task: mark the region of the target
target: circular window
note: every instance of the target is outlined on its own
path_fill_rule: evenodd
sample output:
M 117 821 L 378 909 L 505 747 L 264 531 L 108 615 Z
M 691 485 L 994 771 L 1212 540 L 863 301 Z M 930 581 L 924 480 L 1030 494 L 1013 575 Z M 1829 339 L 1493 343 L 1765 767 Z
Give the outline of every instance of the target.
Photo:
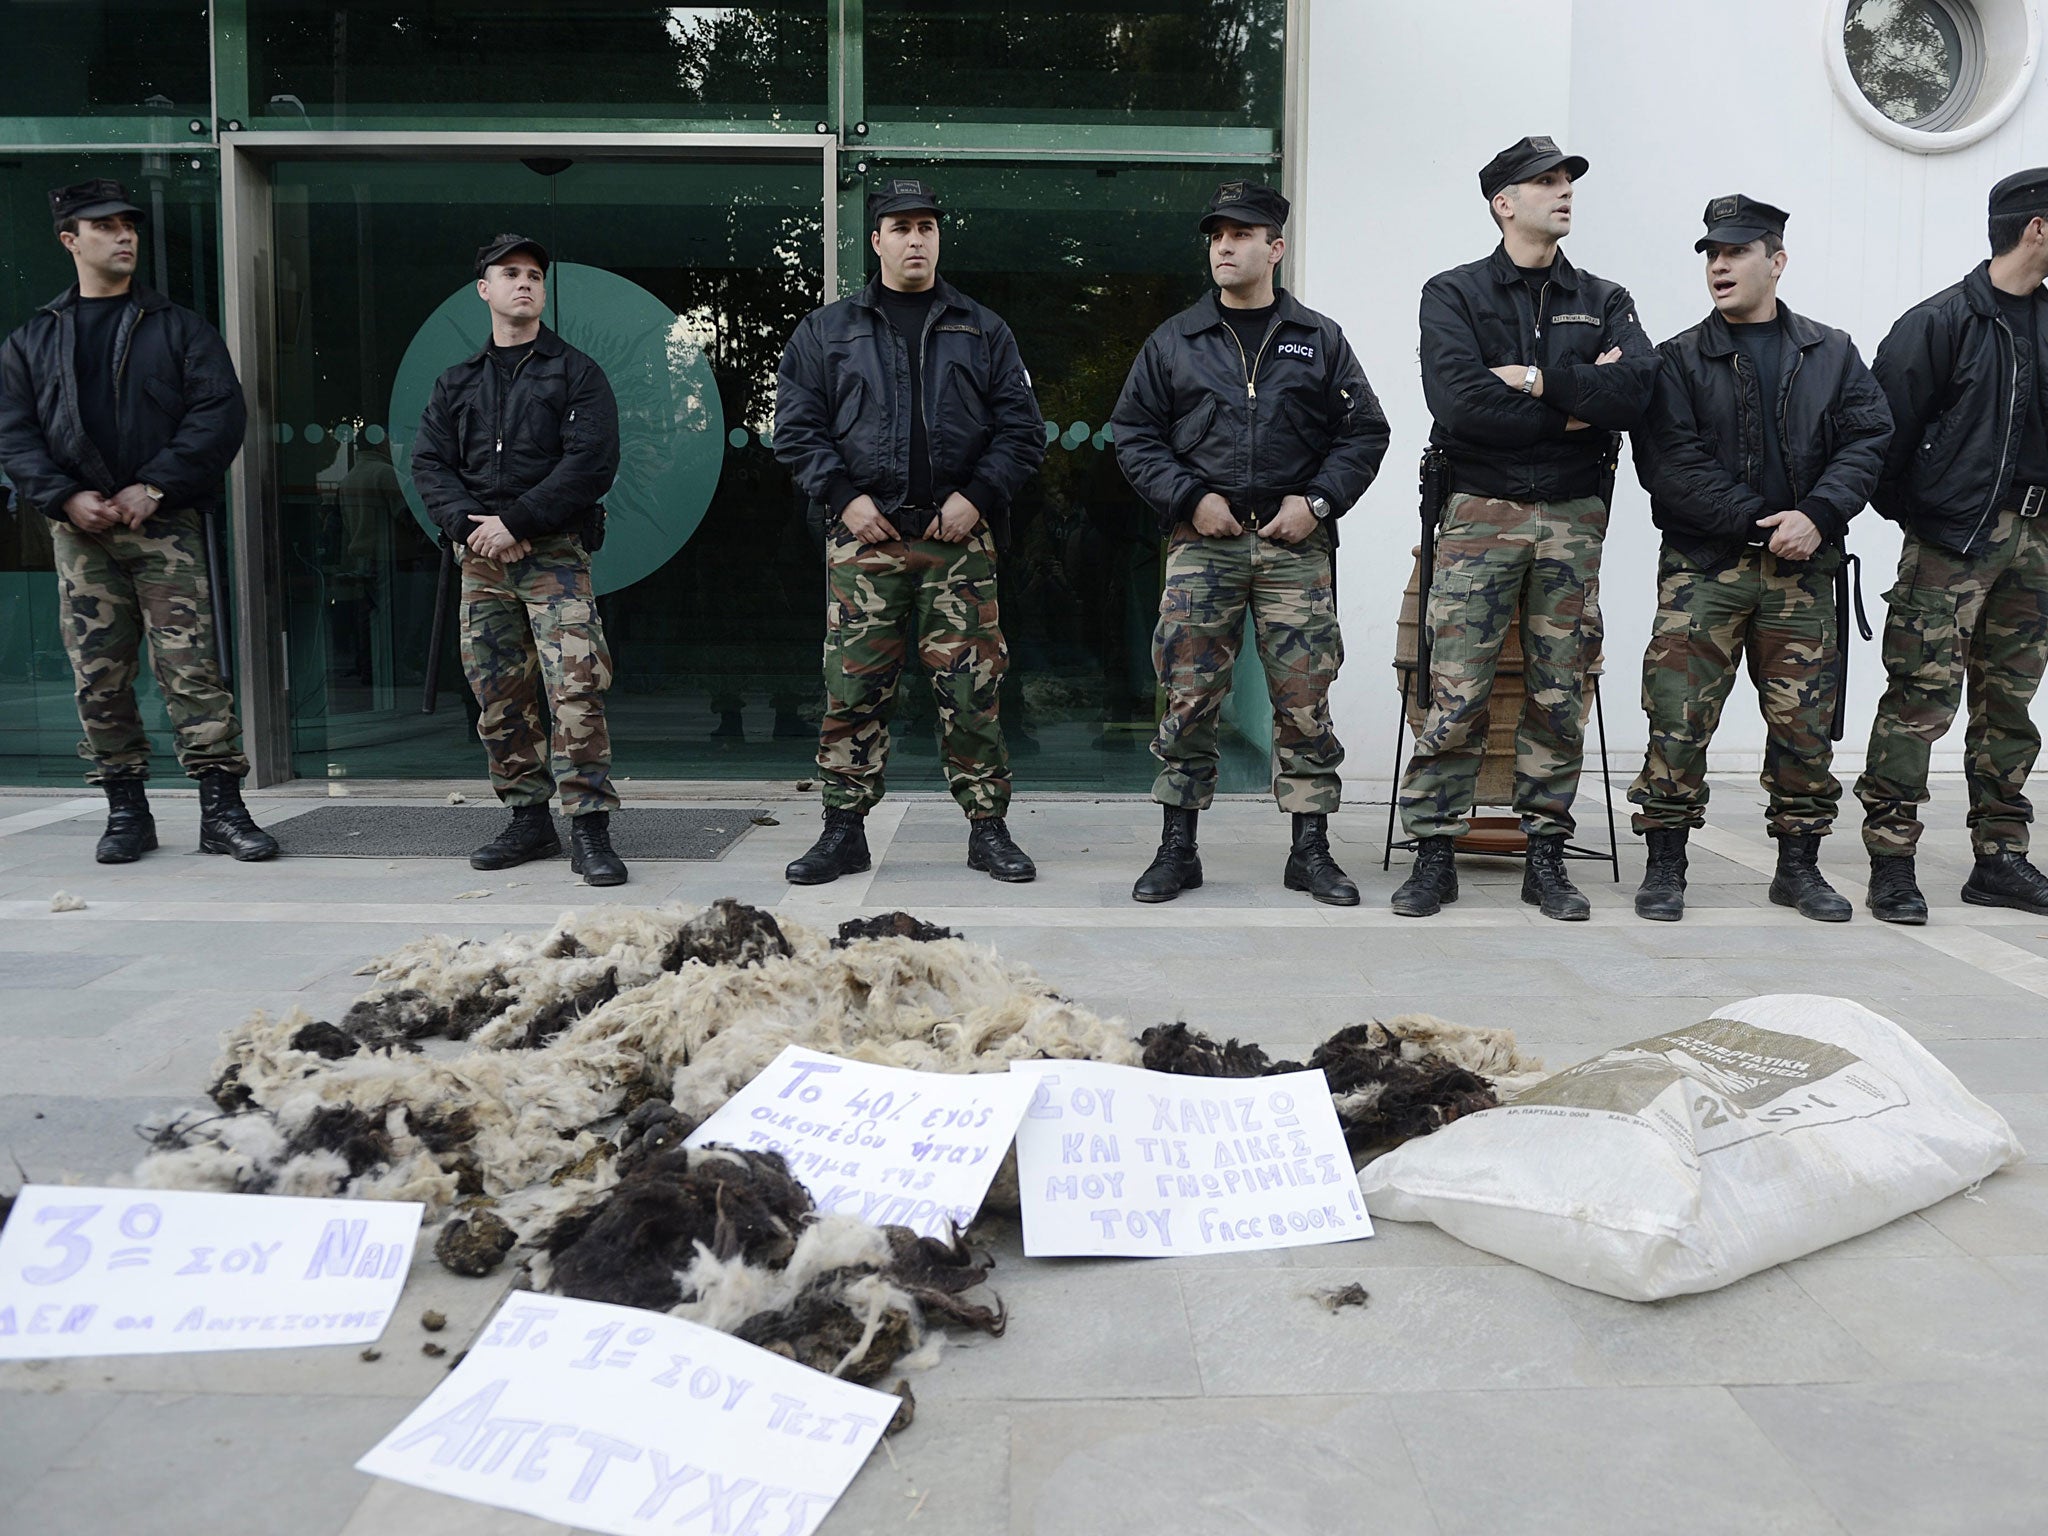
M 1925 131 L 1939 131 L 1953 125 L 1972 101 L 1983 64 L 1982 35 L 1973 8 L 1960 0 L 1853 0 L 1848 12 L 1842 40 L 1850 71 L 1864 98 L 1890 121 Z
M 1828 63 L 1837 92 L 1848 108 L 1871 131 L 1901 147 L 1927 152 L 1957 148 L 1982 138 L 2012 115 L 2033 79 L 2040 34 L 2037 0 L 1836 0 L 1829 8 Z

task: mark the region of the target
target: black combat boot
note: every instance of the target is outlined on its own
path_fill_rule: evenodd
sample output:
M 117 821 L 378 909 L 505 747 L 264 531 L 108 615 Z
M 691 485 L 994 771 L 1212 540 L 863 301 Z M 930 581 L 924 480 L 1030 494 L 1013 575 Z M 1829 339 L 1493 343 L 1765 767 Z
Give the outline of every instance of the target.
M 1924 925 L 1928 919 L 1928 907 L 1924 896 L 1917 884 L 1914 857 L 1908 855 L 1903 857 L 1872 856 L 1870 880 L 1866 892 L 1866 905 L 1880 921 L 1904 925 Z
M 1819 834 L 1779 835 L 1777 869 L 1768 894 L 1774 904 L 1793 907 L 1804 917 L 1823 922 L 1846 922 L 1852 918 L 1853 905 L 1828 884 L 1818 867 Z
M 1317 902 L 1342 906 L 1356 906 L 1361 901 L 1358 889 L 1332 857 L 1328 840 L 1327 815 L 1318 813 L 1294 813 L 1292 820 L 1292 847 L 1283 872 L 1286 889 L 1309 892 Z
M 2048 877 L 2031 864 L 2023 852 L 2009 851 L 1977 856 L 1974 869 L 1960 893 L 1964 901 L 1975 905 L 2008 907 L 2048 916 Z
M 1538 906 L 1544 916 L 1563 921 L 1586 921 L 1590 915 L 1590 902 L 1573 884 L 1566 873 L 1564 856 L 1565 834 L 1529 834 L 1522 893 L 1522 902 Z
M 785 879 L 794 884 L 809 885 L 829 883 L 844 875 L 865 872 L 871 868 L 871 858 L 865 836 L 863 813 L 850 809 L 828 808 L 823 811 L 824 828 L 818 839 L 806 853 L 786 866 Z
M 1008 883 L 1022 883 L 1035 880 L 1036 870 L 1034 862 L 1017 845 L 1009 832 L 1004 817 L 971 818 L 967 862 L 970 868 L 988 873 L 996 880 Z
M 1196 836 L 1199 811 L 1169 805 L 1163 808 L 1163 827 L 1161 843 L 1152 863 L 1133 885 L 1132 896 L 1138 902 L 1157 903 L 1172 900 L 1184 891 L 1201 888 L 1203 876 Z
M 1645 875 L 1635 897 L 1635 911 L 1640 918 L 1658 921 L 1677 921 L 1682 919 L 1685 903 L 1688 828 L 1661 828 L 1645 831 L 1647 861 Z
M 614 886 L 626 883 L 628 877 L 627 866 L 612 847 L 609 836 L 609 812 L 590 812 L 574 816 L 571 822 L 570 856 L 572 872 L 581 875 L 587 885 L 595 887 Z
M 510 824 L 492 841 L 473 852 L 469 860 L 471 867 L 480 870 L 496 870 L 513 867 L 535 859 L 558 856 L 562 850 L 549 805 L 544 803 L 512 807 Z
M 1459 893 L 1455 861 L 1454 837 L 1447 835 L 1422 838 L 1418 841 L 1410 876 L 1395 892 L 1390 906 L 1397 915 L 1419 917 L 1437 914 L 1442 905 L 1457 902 Z
M 272 859 L 280 852 L 278 842 L 254 823 L 240 795 L 240 777 L 230 771 L 218 769 L 203 772 L 198 779 L 201 811 L 199 850 L 211 854 L 230 854 L 237 861 L 254 862 Z
M 109 805 L 107 826 L 96 847 L 95 860 L 103 865 L 135 862 L 145 853 L 159 847 L 154 821 L 146 798 L 145 781 L 139 777 L 121 777 L 102 781 Z

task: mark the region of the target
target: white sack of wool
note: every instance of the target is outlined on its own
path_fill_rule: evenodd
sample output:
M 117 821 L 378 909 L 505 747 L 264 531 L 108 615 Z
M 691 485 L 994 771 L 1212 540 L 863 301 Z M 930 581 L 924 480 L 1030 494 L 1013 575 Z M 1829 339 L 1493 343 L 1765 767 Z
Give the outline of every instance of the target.
M 1768 995 L 1734 1004 L 1705 1021 L 1620 1047 L 1530 1087 L 1498 1108 L 1470 1115 L 1370 1163 L 1359 1179 L 1372 1218 L 1429 1222 L 1469 1244 L 1574 1284 L 1624 1299 L 1645 1300 L 1705 1291 L 1863 1233 L 1961 1192 L 2025 1154 L 2008 1125 L 1898 1025 L 1850 1000 L 1815 995 Z

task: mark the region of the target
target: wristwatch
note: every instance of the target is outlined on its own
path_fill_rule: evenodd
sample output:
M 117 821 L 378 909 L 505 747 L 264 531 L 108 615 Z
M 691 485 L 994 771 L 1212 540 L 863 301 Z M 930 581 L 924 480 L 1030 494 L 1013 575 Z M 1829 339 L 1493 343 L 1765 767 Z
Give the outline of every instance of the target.
M 1535 385 L 1539 377 L 1539 370 L 1533 363 L 1526 366 L 1524 378 L 1521 385 L 1521 391 L 1526 395 L 1533 395 Z
M 1320 495 L 1313 494 L 1306 497 L 1307 505 L 1318 522 L 1326 521 L 1332 513 L 1332 507 L 1328 500 Z
M 141 487 L 148 496 L 155 502 L 160 502 L 164 499 L 165 493 L 161 488 L 144 482 Z

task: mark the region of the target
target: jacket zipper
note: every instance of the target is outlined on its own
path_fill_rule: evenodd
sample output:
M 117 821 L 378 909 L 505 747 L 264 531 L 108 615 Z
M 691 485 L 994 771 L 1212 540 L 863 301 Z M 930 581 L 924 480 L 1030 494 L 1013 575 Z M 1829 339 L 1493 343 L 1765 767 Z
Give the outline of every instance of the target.
M 506 400 L 520 373 L 533 354 L 530 349 L 515 365 L 510 375 L 498 392 L 495 426 L 494 459 L 495 488 L 502 498 L 503 484 L 503 465 L 502 454 L 504 434 Z M 495 362 L 491 361 L 487 364 L 495 370 Z
M 1239 351 L 1245 378 L 1248 405 L 1247 420 L 1247 490 L 1251 489 L 1251 480 L 1256 461 L 1256 372 L 1267 345 L 1276 333 L 1281 323 L 1277 313 L 1263 337 L 1255 354 L 1247 356 L 1235 329 L 1226 322 L 1225 328 Z
M 1803 361 L 1803 349 L 1791 345 L 1791 339 L 1788 335 L 1785 343 L 1792 351 L 1791 363 L 1781 387 L 1777 411 L 1777 425 L 1782 459 L 1785 465 L 1787 485 L 1793 490 L 1795 502 L 1804 498 L 1791 484 L 1792 460 L 1789 451 L 1789 435 L 1786 430 L 1785 415 L 1796 380 L 1796 376 Z
M 2004 484 L 2006 468 L 2010 453 L 2013 426 L 2016 418 L 2019 383 L 2019 369 L 2016 337 L 2000 315 L 1993 314 L 1994 322 L 2005 335 L 2010 346 L 2012 361 L 2011 383 L 2006 417 L 2001 438 L 2001 458 L 1988 503 L 1968 541 L 1973 547 L 1989 516 L 1995 512 L 1999 493 Z
M 920 423 L 925 430 L 928 479 L 935 499 L 937 494 L 935 467 L 931 452 L 931 434 L 929 424 L 929 400 L 932 382 L 925 374 L 925 363 L 929 336 L 940 312 L 939 302 L 935 294 L 920 335 L 916 365 L 920 380 L 918 395 Z M 907 482 L 903 492 L 907 501 L 909 486 Z
M 1553 280 L 1546 278 L 1539 291 L 1537 305 L 1534 315 L 1533 334 L 1529 354 L 1532 366 L 1540 370 L 1544 364 L 1540 356 L 1544 320 L 1547 309 L 1547 296 Z M 1532 491 L 1536 488 L 1535 459 L 1532 452 L 1526 481 Z

